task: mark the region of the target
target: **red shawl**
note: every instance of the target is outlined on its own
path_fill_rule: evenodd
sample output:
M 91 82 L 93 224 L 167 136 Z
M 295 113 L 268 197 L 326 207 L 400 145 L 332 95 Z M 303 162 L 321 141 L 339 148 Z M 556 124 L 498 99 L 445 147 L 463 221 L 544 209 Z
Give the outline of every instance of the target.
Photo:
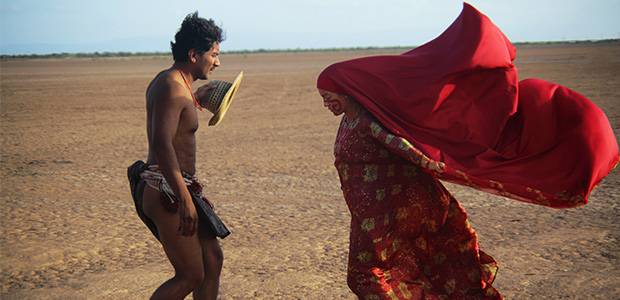
M 537 79 L 529 79 L 518 82 L 516 69 L 512 62 L 516 56 L 515 48 L 501 31 L 484 15 L 466 3 L 461 14 L 446 31 L 434 40 L 403 54 L 367 57 L 336 63 L 326 68 L 318 78 L 317 88 L 352 96 L 377 118 L 380 123 L 397 136 L 403 137 L 432 160 L 445 163 L 445 169 L 436 175 L 443 179 L 519 200 L 554 207 L 572 207 L 585 204 L 589 194 L 596 184 L 611 171 L 618 161 L 618 145 L 605 114 L 587 98 L 563 86 Z

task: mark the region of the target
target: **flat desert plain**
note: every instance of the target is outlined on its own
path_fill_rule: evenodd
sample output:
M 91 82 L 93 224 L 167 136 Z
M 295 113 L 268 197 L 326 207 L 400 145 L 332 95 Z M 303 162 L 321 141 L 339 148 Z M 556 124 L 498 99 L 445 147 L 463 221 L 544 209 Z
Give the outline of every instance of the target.
M 146 299 L 159 284 L 174 274 L 159 244 L 137 217 L 127 184 L 126 169 L 134 160 L 146 158 L 144 90 L 157 72 L 172 65 L 170 58 L 144 57 L 138 58 L 1 60 L 1 82 L 0 299 Z M 208 128 L 209 112 L 200 112 L 201 127 L 197 133 L 197 175 L 206 185 L 206 193 L 234 233 L 221 242 L 225 254 L 220 293 L 222 299 L 355 299 L 346 286 L 349 213 L 343 201 L 333 161 L 332 148 L 339 120 L 324 108 L 314 86 L 317 75 L 325 66 L 337 61 L 369 55 L 398 53 L 394 50 L 237 54 L 224 54 L 213 79 L 232 80 L 241 69 L 246 73 L 241 88 L 222 124 Z M 589 204 L 581 208 L 561 210 L 526 204 L 447 183 L 448 188 L 465 207 L 479 236 L 481 247 L 501 264 L 495 286 L 509 299 L 620 299 L 620 173 L 615 169 L 592 193 Z M 519 78 L 538 77 L 569 86 L 590 98 L 606 112 L 617 138 L 620 131 L 620 42 L 518 46 Z

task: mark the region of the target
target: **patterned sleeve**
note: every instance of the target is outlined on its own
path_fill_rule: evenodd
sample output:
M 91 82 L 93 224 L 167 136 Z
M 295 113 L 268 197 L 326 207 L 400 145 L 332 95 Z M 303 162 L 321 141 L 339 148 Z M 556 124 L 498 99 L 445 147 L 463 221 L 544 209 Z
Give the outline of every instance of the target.
M 387 130 L 377 121 L 373 118 L 367 115 L 362 116 L 362 118 L 367 119 L 363 122 L 368 124 L 371 136 L 377 140 L 386 148 L 391 152 L 423 168 L 435 173 L 441 173 L 445 170 L 445 165 L 443 162 L 432 160 L 413 145 L 406 139 L 393 134 Z

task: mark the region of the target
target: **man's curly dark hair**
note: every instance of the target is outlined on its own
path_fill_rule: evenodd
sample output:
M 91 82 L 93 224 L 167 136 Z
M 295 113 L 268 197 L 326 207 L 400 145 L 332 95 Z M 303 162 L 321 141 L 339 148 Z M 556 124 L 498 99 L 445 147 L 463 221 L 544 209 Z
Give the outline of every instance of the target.
M 212 19 L 207 19 L 199 17 L 197 11 L 187 15 L 183 21 L 181 26 L 175 36 L 175 42 L 170 42 L 173 57 L 175 62 L 187 62 L 189 58 L 188 53 L 189 49 L 194 49 L 200 54 L 209 51 L 213 46 L 215 42 L 220 43 L 224 40 L 222 29 L 216 25 Z

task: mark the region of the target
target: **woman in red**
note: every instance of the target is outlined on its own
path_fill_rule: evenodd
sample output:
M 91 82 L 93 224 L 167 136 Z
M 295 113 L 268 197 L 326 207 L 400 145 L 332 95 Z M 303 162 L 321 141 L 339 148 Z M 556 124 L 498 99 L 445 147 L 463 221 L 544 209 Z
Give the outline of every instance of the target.
M 463 12 L 445 32 L 433 41 L 400 55 L 366 57 L 334 64 L 325 69 L 317 79 L 317 86 L 327 108 L 337 115 L 344 114 L 336 139 L 334 154 L 344 196 L 351 213 L 348 285 L 361 299 L 501 299 L 501 295 L 491 286 L 497 268 L 493 259 L 478 249 L 476 234 L 467 221 L 466 213 L 437 179 L 442 179 L 519 200 L 558 208 L 584 205 L 592 189 L 618 163 L 618 145 L 604 113 L 583 96 L 562 86 L 537 79 L 518 81 L 516 69 L 512 63 L 516 55 L 515 48 L 490 20 L 468 4 L 464 4 Z
M 457 299 L 500 299 L 499 293 L 491 286 L 496 268 L 492 258 L 479 251 L 475 233 L 469 225 L 464 211 L 457 202 L 430 172 L 441 168 L 441 164 L 432 161 L 409 146 L 405 140 L 389 133 L 354 101 L 343 95 L 320 90 L 326 105 L 336 116 L 344 113 L 336 140 L 334 153 L 344 196 L 351 213 L 348 285 L 361 299 L 442 299 L 441 296 Z M 416 164 L 403 159 L 407 156 L 411 157 Z

